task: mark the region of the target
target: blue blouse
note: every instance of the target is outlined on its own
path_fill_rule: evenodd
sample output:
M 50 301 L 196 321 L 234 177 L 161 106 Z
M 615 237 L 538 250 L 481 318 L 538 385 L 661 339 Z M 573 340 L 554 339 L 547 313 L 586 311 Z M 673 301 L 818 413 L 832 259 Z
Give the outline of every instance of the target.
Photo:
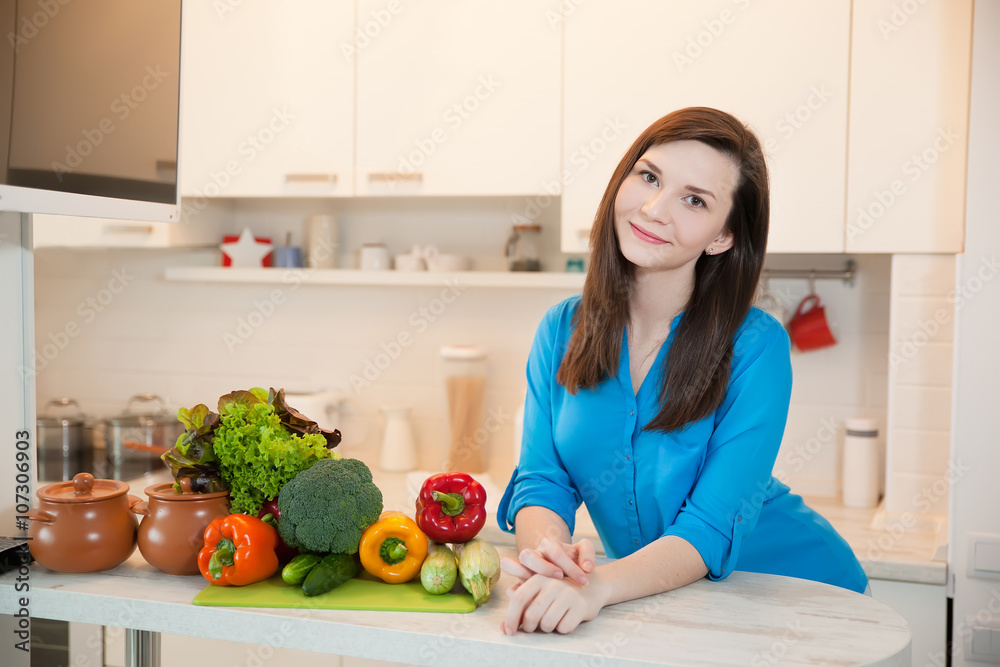
M 792 379 L 788 337 L 780 322 L 753 307 L 735 335 L 731 375 L 726 396 L 714 413 L 669 434 L 641 429 L 659 413 L 659 387 L 679 314 L 637 394 L 633 390 L 625 331 L 617 375 L 590 389 L 571 394 L 554 380 L 572 334 L 572 316 L 581 300 L 579 294 L 551 308 L 537 330 L 527 365 L 527 386 L 521 456 L 498 508 L 498 522 L 503 529 L 512 533 L 515 515 L 524 506 L 539 505 L 558 513 L 573 533 L 577 508 L 585 502 L 608 556 L 622 558 L 665 535 L 677 535 L 692 544 L 701 555 L 713 580 L 723 579 L 735 569 L 802 577 L 864 592 L 868 581 L 849 546 L 824 519 L 810 509 L 771 473 L 780 445 L 788 411 Z

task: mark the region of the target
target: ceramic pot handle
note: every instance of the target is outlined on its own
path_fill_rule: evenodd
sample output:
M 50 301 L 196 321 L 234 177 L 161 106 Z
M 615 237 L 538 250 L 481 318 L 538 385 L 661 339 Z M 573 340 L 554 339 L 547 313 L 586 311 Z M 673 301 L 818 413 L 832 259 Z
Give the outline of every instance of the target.
M 130 509 L 134 508 L 137 504 L 141 503 L 146 504 L 140 498 L 136 496 L 131 494 L 127 494 L 127 498 Z
M 149 510 L 148 503 L 144 501 L 140 501 L 130 505 L 132 506 L 130 508 L 134 514 L 145 516 L 149 516 L 150 512 Z M 132 496 L 129 496 L 130 500 L 136 497 Z
M 42 523 L 51 523 L 55 520 L 55 516 L 49 513 L 33 509 L 29 509 L 26 515 L 30 520 L 38 521 Z
M 75 475 L 72 481 L 75 495 L 78 496 L 91 494 L 94 486 L 95 480 L 92 474 L 84 472 Z

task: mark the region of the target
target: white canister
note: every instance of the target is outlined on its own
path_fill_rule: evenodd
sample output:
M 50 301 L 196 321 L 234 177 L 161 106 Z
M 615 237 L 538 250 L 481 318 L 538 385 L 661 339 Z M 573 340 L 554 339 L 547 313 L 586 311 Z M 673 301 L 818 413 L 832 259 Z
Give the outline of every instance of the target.
M 390 255 L 385 245 L 380 243 L 369 243 L 363 245 L 359 252 L 359 268 L 363 270 L 388 270 L 391 268 Z
M 338 264 L 339 243 L 337 218 L 332 215 L 314 215 L 307 218 L 306 229 L 306 242 L 307 264 L 308 268 L 336 268 Z
M 877 420 L 862 418 L 847 418 L 845 425 L 845 432 L 843 453 L 842 497 L 844 506 L 855 508 L 874 508 L 878 505 L 881 468 Z

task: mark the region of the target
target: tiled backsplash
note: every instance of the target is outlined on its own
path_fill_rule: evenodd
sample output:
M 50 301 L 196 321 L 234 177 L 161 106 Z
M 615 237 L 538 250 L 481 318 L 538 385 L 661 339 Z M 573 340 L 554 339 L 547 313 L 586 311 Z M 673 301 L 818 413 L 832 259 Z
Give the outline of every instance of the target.
M 536 325 L 548 308 L 573 292 L 554 289 L 466 288 L 447 304 L 440 298 L 443 288 L 169 283 L 162 276 L 168 265 L 215 263 L 215 250 L 38 250 L 36 255 L 36 341 L 45 358 L 37 374 L 39 406 L 54 396 L 73 395 L 90 415 L 104 416 L 122 411 L 131 394 L 154 391 L 174 408 L 212 400 L 233 388 L 260 385 L 299 390 L 341 388 L 350 394 L 341 420 L 345 455 L 378 451 L 384 421 L 381 406 L 410 405 L 422 468 L 437 468 L 445 456 L 447 437 L 439 348 L 448 343 L 475 343 L 488 351 L 487 407 L 502 417 L 487 446 L 494 478 L 503 483 L 512 468 L 513 415 L 522 397 L 524 365 Z M 887 401 L 890 261 L 887 256 L 860 256 L 855 286 L 832 280 L 816 281 L 839 344 L 809 353 L 793 352 L 794 385 L 790 417 L 775 472 L 800 493 L 835 496 L 839 491 L 840 447 L 845 417 L 872 416 L 884 426 Z M 779 256 L 768 259 L 771 268 L 843 268 L 843 256 Z M 788 305 L 788 315 L 808 290 L 807 280 L 771 280 L 770 290 Z M 394 347 L 399 333 L 408 333 L 412 344 Z
M 955 319 L 955 257 L 948 255 L 896 255 L 892 262 L 892 310 L 890 322 L 889 419 L 887 447 L 886 510 L 892 514 L 947 515 L 952 393 L 953 343 Z

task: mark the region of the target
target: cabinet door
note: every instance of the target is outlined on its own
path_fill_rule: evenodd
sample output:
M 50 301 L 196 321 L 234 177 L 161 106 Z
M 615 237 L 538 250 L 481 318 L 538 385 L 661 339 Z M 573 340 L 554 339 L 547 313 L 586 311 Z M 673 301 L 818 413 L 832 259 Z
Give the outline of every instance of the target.
M 559 159 L 560 93 L 560 22 L 547 16 L 536 0 L 508 0 L 504 2 L 429 0 L 418 2 L 359 0 L 357 48 L 357 193 L 363 195 L 508 195 L 544 193 L 546 185 L 558 179 Z
M 184 12 L 181 149 L 181 191 L 183 196 L 242 197 L 352 195 L 353 188 L 353 67 L 340 48 L 353 42 L 354 3 L 347 0 L 288 0 L 281 2 L 252 3 L 227 1 L 185 3 Z
M 851 87 L 847 206 L 846 249 L 851 252 L 906 253 L 961 253 L 964 245 L 965 178 L 967 151 L 971 56 L 972 0 L 956 0 L 946 3 L 926 3 L 875 0 L 855 3 L 852 24 Z
M 692 106 L 711 106 L 732 113 L 755 129 L 769 157 L 771 200 L 769 252 L 843 252 L 850 4 L 847 0 L 825 0 L 805 3 L 795 0 L 715 0 L 708 2 L 629 0 L 591 0 L 585 4 L 569 3 L 565 12 L 565 108 L 563 154 L 562 247 L 565 252 L 579 252 L 587 248 L 587 234 L 612 171 L 629 145 L 651 122 L 676 109 Z

